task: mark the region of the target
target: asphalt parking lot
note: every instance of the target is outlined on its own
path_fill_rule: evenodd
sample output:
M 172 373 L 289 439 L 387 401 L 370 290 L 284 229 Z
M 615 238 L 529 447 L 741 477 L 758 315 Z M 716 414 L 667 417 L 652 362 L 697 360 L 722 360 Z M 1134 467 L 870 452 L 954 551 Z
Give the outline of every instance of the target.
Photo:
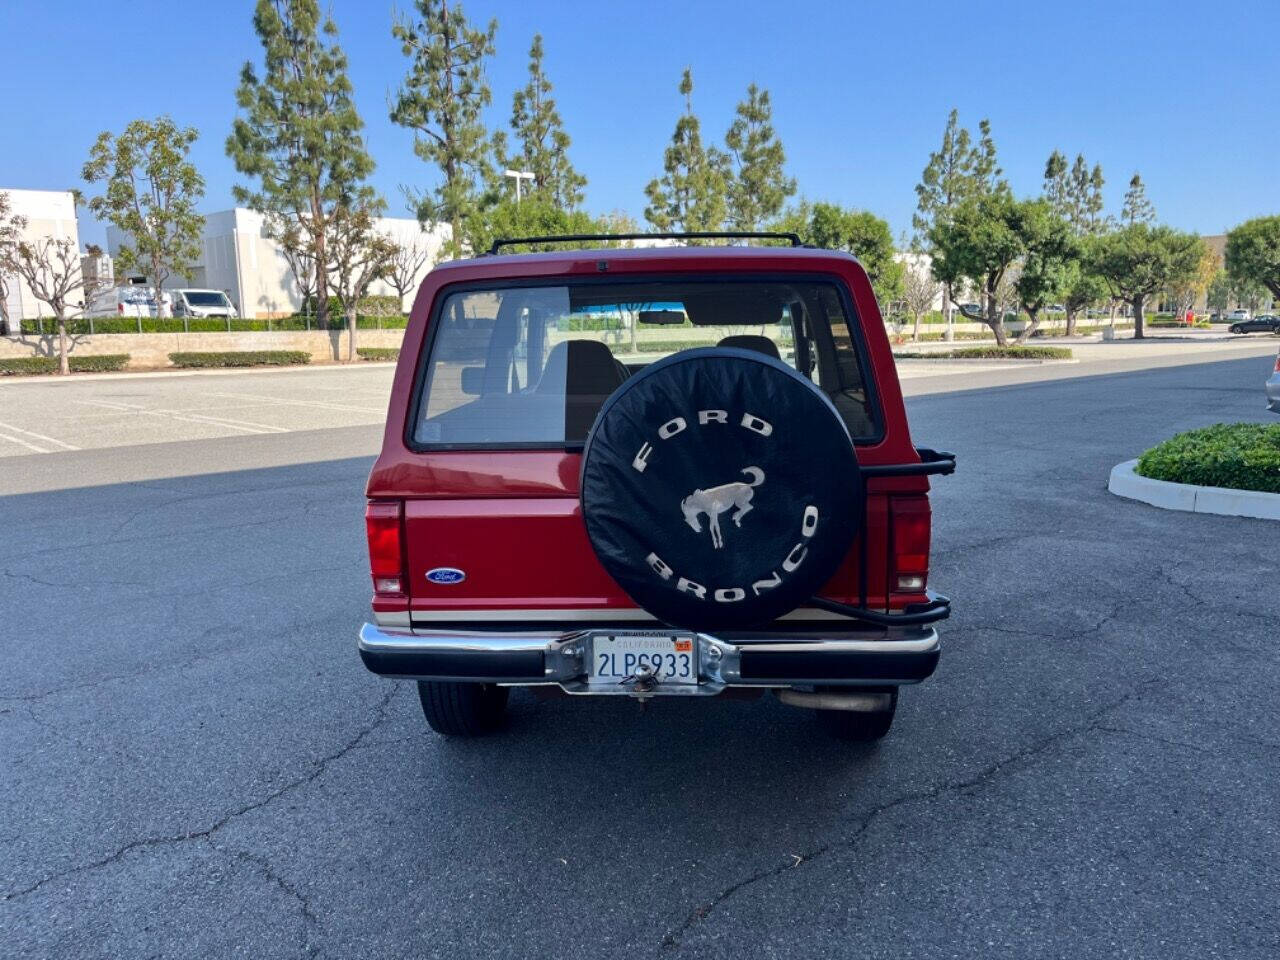
M 52 450 L 9 450 L 0 464 L 0 653 L 0 956 L 657 957 L 1275 957 L 1280 950 L 1280 825 L 1276 816 L 1280 753 L 1276 523 L 1165 512 L 1107 494 L 1109 468 L 1177 430 L 1224 420 L 1267 420 L 1260 390 L 1274 355 L 1255 354 L 1139 371 L 1120 363 L 1030 383 L 1026 373 L 915 377 L 905 388 L 915 441 L 957 451 L 960 471 L 934 484 L 934 585 L 956 601 L 937 675 L 904 693 L 893 733 L 874 749 L 825 740 L 810 716 L 774 701 L 701 703 L 542 702 L 518 693 L 503 734 L 475 742 L 442 741 L 425 728 L 412 687 L 368 676 L 353 647 L 369 601 L 361 516 L 362 490 L 384 413 L 387 368 L 143 381 L 122 379 L 0 389 L 0 432 Z M 90 429 L 64 400 L 140 405 L 153 413 L 105 408 Z

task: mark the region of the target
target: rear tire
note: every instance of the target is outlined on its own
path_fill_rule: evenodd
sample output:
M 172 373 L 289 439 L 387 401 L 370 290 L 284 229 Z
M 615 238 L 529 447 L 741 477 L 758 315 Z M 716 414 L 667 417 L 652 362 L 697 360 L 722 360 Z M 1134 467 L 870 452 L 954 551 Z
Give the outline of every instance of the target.
M 418 693 L 425 718 L 434 731 L 444 736 L 474 737 L 493 732 L 500 726 L 506 710 L 509 692 L 508 688 L 491 684 L 433 681 L 417 681 Z
M 844 741 L 868 743 L 878 741 L 888 733 L 895 717 L 898 694 L 897 687 L 878 691 L 890 694 L 890 706 L 884 710 L 872 712 L 837 710 L 817 710 L 818 719 L 829 735 Z

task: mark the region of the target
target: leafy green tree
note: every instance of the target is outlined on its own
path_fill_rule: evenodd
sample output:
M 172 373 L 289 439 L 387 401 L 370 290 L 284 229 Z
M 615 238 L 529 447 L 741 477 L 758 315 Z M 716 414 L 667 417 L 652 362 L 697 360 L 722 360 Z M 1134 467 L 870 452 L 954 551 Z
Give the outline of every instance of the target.
M 1017 339 L 1016 344 L 1024 344 L 1038 329 L 1043 308 L 1061 295 L 1070 277 L 1070 270 L 1078 255 L 1076 239 L 1068 222 L 1055 212 L 1047 200 L 1032 200 L 1018 204 L 1015 225 L 1023 247 L 1021 265 L 1015 283 L 1015 290 L 1030 320 Z
M 191 146 L 199 136 L 194 127 L 179 128 L 170 117 L 162 116 L 155 121 L 133 120 L 117 138 L 107 131 L 100 134 L 81 173 L 88 184 L 105 183 L 104 193 L 87 199 L 91 213 L 124 231 L 131 240 L 117 251 L 116 258 L 124 270 L 145 270 L 154 288 L 159 309 L 163 311 L 163 285 L 172 276 L 189 277 L 194 262 L 199 258 L 204 217 L 196 212 L 196 204 L 204 194 L 204 181 L 189 157 Z
M 581 203 L 587 180 L 573 168 L 568 156 L 571 139 L 564 129 L 555 101 L 551 96 L 553 88 L 544 71 L 543 64 L 544 53 L 542 35 L 536 34 L 529 53 L 529 83 L 514 94 L 511 125 L 520 148 L 513 154 L 508 154 L 505 135 L 501 132 L 494 133 L 494 151 L 504 169 L 514 167 L 534 174 L 532 191 L 547 194 L 555 206 L 565 210 L 576 210 Z
M 10 290 L 10 272 L 4 265 L 11 255 L 14 246 L 21 238 L 21 234 L 26 225 L 26 219 L 12 215 L 10 198 L 8 192 L 0 192 L 0 333 L 9 334 L 13 328 L 8 310 Z
M 732 164 L 732 178 L 728 187 L 728 221 L 735 230 L 752 231 L 779 215 L 786 200 L 796 192 L 796 181 L 785 174 L 785 151 L 772 125 L 772 112 L 769 92 L 751 83 L 747 90 L 747 98 L 737 105 L 735 118 L 726 134 L 725 141 Z
M 1091 268 L 1104 279 L 1112 295 L 1127 302 L 1133 310 L 1135 325 L 1134 338 L 1144 338 L 1144 310 L 1147 300 L 1161 291 L 1184 283 L 1196 274 L 1204 254 L 1204 242 L 1198 235 L 1179 231 L 1166 226 L 1152 226 L 1144 222 L 1136 222 L 1100 238 L 1091 253 Z
M 480 113 L 492 100 L 484 68 L 486 58 L 493 54 L 498 21 L 492 19 L 484 30 L 470 25 L 460 3 L 443 0 L 415 0 L 418 18 L 400 17 L 391 29 L 410 65 L 390 111 L 391 121 L 414 131 L 414 153 L 422 160 L 439 168 L 444 180 L 429 194 L 405 189 L 423 227 L 433 222 L 449 222 L 453 231 L 447 248 L 456 256 L 474 218 L 480 214 L 483 200 L 480 186 L 491 177 L 489 134 Z
M 969 131 L 958 123 L 958 111 L 953 109 L 949 115 L 939 150 L 932 152 L 915 190 L 917 195 L 917 209 L 913 217 L 914 249 L 935 253 L 930 240 L 934 228 L 946 222 L 960 206 L 970 199 L 992 193 L 1007 192 L 1007 184 L 1002 180 L 988 119 L 979 123 L 979 141 L 975 144 Z M 956 290 L 953 284 L 943 279 L 945 312 L 950 316 Z
M 1234 293 L 1233 282 L 1226 270 L 1219 269 L 1215 274 L 1209 285 L 1206 294 L 1206 306 L 1221 317 L 1228 311 L 1232 302 Z
M 615 224 L 608 218 L 595 218 L 581 210 L 567 210 L 556 203 L 550 195 L 535 193 L 525 197 L 518 203 L 512 198 L 504 198 L 489 208 L 483 218 L 472 218 L 466 239 L 471 248 L 478 252 L 487 250 L 496 239 L 590 233 L 594 234 L 615 232 Z M 555 244 L 530 244 L 520 247 L 504 248 L 504 252 L 515 250 L 535 251 L 557 249 Z
M 983 315 L 975 318 L 987 324 L 992 330 L 998 345 L 1007 346 L 1007 333 L 1004 326 L 1001 288 L 1008 274 L 1025 250 L 1022 227 L 1022 207 L 1007 190 L 967 198 L 946 220 L 935 225 L 930 231 L 929 241 L 934 252 L 932 266 L 933 275 L 951 291 L 969 279 L 978 289 L 983 302 Z
M 1104 281 L 1090 266 L 1092 262 L 1091 249 L 1097 241 L 1097 237 L 1090 236 L 1077 239 L 1074 258 L 1068 262 L 1060 295 L 1065 314 L 1066 336 L 1075 336 L 1079 314 L 1108 295 L 1108 290 Z
M 1233 278 L 1231 284 L 1231 297 L 1238 306 L 1246 308 L 1253 314 L 1269 306 L 1271 298 L 1270 291 L 1261 284 L 1249 278 Z
M 690 69 L 685 68 L 678 91 L 685 97 L 685 111 L 677 121 L 670 146 L 664 151 L 664 176 L 651 180 L 644 190 L 649 202 L 645 209 L 645 219 L 659 231 L 710 231 L 722 229 L 727 211 L 728 166 L 726 157 L 713 147 L 705 147 L 701 141 L 700 122 L 692 108 L 693 81 Z
M 242 113 L 235 121 L 225 148 L 240 173 L 258 179 L 257 187 L 234 186 L 235 200 L 263 213 L 276 228 L 294 233 L 312 260 L 316 280 L 317 320 L 322 327 L 328 324 L 329 223 L 336 209 L 375 169 L 361 135 L 363 123 L 354 105 L 346 55 L 337 44 L 337 29 L 331 17 L 321 17 L 317 0 L 257 0 L 253 23 L 263 48 L 264 60 L 261 76 L 250 62 L 243 67 L 236 100 Z
M 1121 217 L 1121 227 L 1128 227 L 1137 224 L 1153 224 L 1155 220 L 1155 212 L 1153 206 L 1146 196 L 1145 186 L 1139 173 L 1135 173 L 1129 183 L 1123 202 Z
M 1225 263 L 1228 273 L 1238 279 L 1251 280 L 1266 287 L 1275 299 L 1280 300 L 1280 216 L 1268 216 L 1248 220 L 1228 232 L 1225 253 Z
M 783 215 L 774 225 L 775 229 L 796 233 L 805 242 L 824 249 L 841 250 L 856 255 L 867 273 L 877 297 L 882 305 L 902 298 L 904 267 L 896 258 L 892 234 L 887 222 L 869 212 L 844 208 L 837 204 L 825 202 L 810 203 L 803 200 Z

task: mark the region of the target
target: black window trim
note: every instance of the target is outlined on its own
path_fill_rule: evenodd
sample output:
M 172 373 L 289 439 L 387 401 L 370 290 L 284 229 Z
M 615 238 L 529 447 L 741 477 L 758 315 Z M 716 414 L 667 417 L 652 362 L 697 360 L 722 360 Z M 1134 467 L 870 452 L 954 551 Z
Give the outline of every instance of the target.
M 453 295 L 479 291 L 547 286 L 571 286 L 661 282 L 714 282 L 718 281 L 791 283 L 810 282 L 833 284 L 846 312 L 846 320 L 866 396 L 869 417 L 875 429 L 871 435 L 851 438 L 855 446 L 875 446 L 885 441 L 886 431 L 878 387 L 872 373 L 861 316 L 846 283 L 838 274 L 827 272 L 688 272 L 631 273 L 602 276 L 561 275 L 532 277 L 510 277 L 476 281 L 461 281 L 443 286 L 437 291 L 428 320 L 427 336 L 415 364 L 413 388 L 402 441 L 409 451 L 420 454 L 477 451 L 502 452 L 538 451 L 580 453 L 586 444 L 582 441 L 525 441 L 501 443 L 473 443 L 419 442 L 414 437 L 422 412 L 422 393 L 426 385 L 426 371 L 441 325 L 439 321 L 446 302 Z

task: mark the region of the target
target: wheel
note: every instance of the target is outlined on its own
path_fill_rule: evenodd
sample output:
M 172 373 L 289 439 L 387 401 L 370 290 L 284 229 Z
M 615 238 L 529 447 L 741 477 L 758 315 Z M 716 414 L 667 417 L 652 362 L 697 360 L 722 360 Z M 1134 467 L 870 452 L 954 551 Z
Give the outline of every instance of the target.
M 465 737 L 481 736 L 497 729 L 505 713 L 509 692 L 508 688 L 491 684 L 433 681 L 417 681 L 418 693 L 425 718 L 433 730 L 442 735 Z
M 890 706 L 882 711 L 868 712 L 837 710 L 816 710 L 818 720 L 830 735 L 838 739 L 854 742 L 873 742 L 882 738 L 889 732 L 895 715 L 898 696 L 897 687 L 881 690 L 890 695 Z
M 1243 332 L 1237 325 L 1233 325 L 1229 328 L 1229 332 L 1233 334 L 1239 334 Z

